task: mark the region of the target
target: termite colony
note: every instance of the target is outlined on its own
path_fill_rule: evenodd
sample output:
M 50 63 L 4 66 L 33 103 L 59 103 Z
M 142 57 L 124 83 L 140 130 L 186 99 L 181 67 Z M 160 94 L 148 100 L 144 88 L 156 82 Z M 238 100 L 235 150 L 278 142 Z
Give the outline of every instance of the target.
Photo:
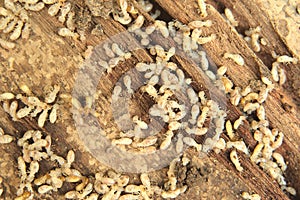
M 27 12 L 24 8 L 24 7 L 19 4 L 15 3 L 11 0 L 5 0 L 4 3 L 4 7 L 0 7 L 0 32 L 5 34 L 9 35 L 9 40 L 5 40 L 7 39 L 1 37 L 0 40 L 0 46 L 1 46 L 6 49 L 11 49 L 15 48 L 15 43 L 12 41 L 14 41 L 21 37 L 24 39 L 28 39 L 30 32 L 30 25 L 28 22 L 29 17 Z
M 11 117 L 13 121 L 17 121 L 27 116 L 29 116 L 33 118 L 38 117 L 38 126 L 42 128 L 48 118 L 51 123 L 55 123 L 57 119 L 57 112 L 59 105 L 55 102 L 57 99 L 57 95 L 60 89 L 59 85 L 56 85 L 49 87 L 46 96 L 43 101 L 36 97 L 29 88 L 25 85 L 21 85 L 20 88 L 23 93 L 15 94 L 9 92 L 0 94 L 0 102 L 3 102 L 3 108 Z
M 139 6 L 154 19 L 153 23 L 144 28 L 146 18 L 130 3 L 124 0 L 117 1 L 121 10 L 112 12 L 113 19 L 124 25 L 128 31 L 136 36 L 141 44 L 155 59 L 156 63 L 149 63 L 139 62 L 135 64 L 136 73 L 140 73 L 146 80 L 145 85 L 140 89 L 155 101 L 148 113 L 168 125 L 165 133 L 157 133 L 142 139 L 137 136 L 142 132 L 151 129 L 141 116 L 130 116 L 133 122 L 133 128 L 108 137 L 112 145 L 131 153 L 154 153 L 158 150 L 166 150 L 172 146 L 172 141 L 176 141 L 174 149 L 179 155 L 183 150 L 184 144 L 192 147 L 198 152 L 202 151 L 206 152 L 212 149 L 217 153 L 223 150 L 230 149 L 230 159 L 238 171 L 242 173 L 243 169 L 238 157 L 241 152 L 278 182 L 282 189 L 293 195 L 297 194 L 295 189 L 287 186 L 283 175 L 287 167 L 282 155 L 276 152 L 283 142 L 283 133 L 276 128 L 270 128 L 265 111 L 264 103 L 267 99 L 268 95 L 276 85 L 267 77 L 263 77 L 244 88 L 236 87 L 226 74 L 228 66 L 220 66 L 217 71 L 211 67 L 205 52 L 199 49 L 199 45 L 211 42 L 217 38 L 216 34 L 202 36 L 202 30 L 213 25 L 213 20 L 199 20 L 184 24 L 177 21 L 166 22 L 161 20 L 155 20 L 160 14 L 159 10 L 152 12 L 153 6 L 150 2 L 142 0 L 138 1 Z M 177 182 L 176 166 L 185 167 L 189 162 L 189 158 L 182 156 L 171 161 L 167 174 L 168 178 L 163 187 L 151 184 L 150 176 L 146 173 L 140 174 L 140 185 L 131 184 L 129 176 L 115 172 L 111 170 L 98 172 L 94 177 L 86 177 L 71 166 L 76 157 L 74 151 L 70 150 L 66 158 L 56 155 L 51 149 L 51 137 L 43 135 L 39 130 L 29 130 L 16 142 L 22 149 L 22 155 L 18 159 L 18 165 L 22 182 L 17 193 L 19 199 L 34 198 L 35 186 L 40 194 L 56 192 L 61 188 L 64 182 L 75 183 L 77 187 L 64 195 L 66 199 L 96 199 L 100 198 L 105 199 L 152 199 L 156 197 L 169 198 L 174 198 L 188 190 L 187 186 Z M 75 13 L 71 11 L 71 3 L 66 1 L 50 0 L 19 0 L 19 4 L 11 0 L 5 0 L 4 8 L 0 10 L 3 17 L 8 22 L 1 26 L 4 33 L 14 32 L 10 35 L 11 40 L 20 37 L 23 28 L 22 37 L 30 32 L 24 32 L 28 19 L 23 17 L 25 10 L 34 11 L 39 11 L 47 5 L 49 15 L 58 16 L 58 20 L 67 26 L 58 31 L 59 36 L 70 36 L 76 39 L 79 35 L 75 32 L 74 17 Z M 4 110 L 9 113 L 13 120 L 18 120 L 27 116 L 36 117 L 39 113 L 38 122 L 39 127 L 43 127 L 48 117 L 52 124 L 56 121 L 58 106 L 55 102 L 59 87 L 55 85 L 44 101 L 34 96 L 26 86 L 21 86 L 23 94 L 1 93 L 0 99 L 3 103 Z M 195 91 L 191 84 L 193 80 L 185 75 L 184 71 L 173 61 L 178 50 L 182 51 L 198 64 L 215 86 L 225 91 L 233 105 L 239 107 L 243 113 L 234 122 L 226 118 L 226 114 L 215 101 L 208 99 L 204 91 Z M 133 56 L 116 43 L 106 43 L 102 46 L 108 59 L 98 60 L 98 64 L 104 69 L 106 73 L 110 73 L 117 67 L 118 63 L 123 62 Z M 133 77 L 126 75 L 121 78 L 121 83 L 113 88 L 112 97 L 113 103 L 135 92 Z M 286 80 L 284 69 L 279 65 L 286 62 L 298 63 L 295 58 L 275 55 L 276 60 L 272 66 L 272 79 L 280 85 L 284 84 Z M 236 133 L 247 120 L 250 125 L 253 137 L 258 143 L 252 153 Z M 260 44 L 265 45 L 266 41 L 259 35 L 261 28 L 257 27 L 245 32 L 245 40 L 249 42 L 254 52 L 260 52 Z M 97 118 L 100 114 L 92 110 L 92 96 L 86 96 L 86 107 L 82 108 L 81 104 L 77 98 L 72 99 L 73 106 L 79 111 L 87 111 Z M 39 177 L 35 177 L 39 170 L 39 164 L 41 160 L 57 161 L 57 167 Z M 152 45 L 153 35 L 158 33 L 165 39 L 173 39 L 177 46 L 163 47 L 159 45 Z M 214 135 L 210 138 L 206 138 L 203 145 L 197 142 L 197 137 L 207 135 L 208 129 L 206 123 L 209 119 L 215 123 Z M 242 56 L 232 52 L 228 52 L 221 56 L 240 66 L 245 64 Z M 15 138 L 6 134 L 0 128 L 0 144 L 6 144 L 12 142 Z M 235 27 L 239 24 L 230 10 L 226 8 L 225 15 L 231 25 Z M 208 15 L 204 0 L 198 0 L 200 15 L 202 19 Z M 245 199 L 261 199 L 258 195 L 245 192 L 240 195 Z M 186 93 L 186 102 L 181 102 L 176 99 L 178 92 Z M 13 44 L 1 39 L 0 44 L 5 48 L 13 48 Z M 225 128 L 230 141 L 226 141 L 220 136 Z M 20 14 L 14 10 L 16 6 L 22 8 Z M 254 120 L 250 115 L 255 115 L 258 120 Z M 19 104 L 26 106 L 21 109 Z M 184 132 L 182 135 L 179 130 Z M 0 176 L 0 185 L 2 180 Z

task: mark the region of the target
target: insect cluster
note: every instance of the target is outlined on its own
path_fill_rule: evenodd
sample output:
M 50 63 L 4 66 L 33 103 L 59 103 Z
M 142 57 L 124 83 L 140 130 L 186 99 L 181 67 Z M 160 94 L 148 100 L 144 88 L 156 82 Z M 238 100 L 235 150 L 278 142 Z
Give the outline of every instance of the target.
M 282 155 L 276 151 L 283 142 L 284 134 L 276 128 L 270 128 L 264 105 L 269 93 L 275 86 L 269 78 L 264 76 L 259 80 L 252 82 L 245 88 L 236 87 L 227 75 L 227 65 L 221 66 L 216 71 L 211 67 L 205 52 L 200 49 L 200 45 L 211 42 L 217 38 L 216 34 L 202 35 L 203 30 L 214 25 L 212 20 L 197 20 L 184 24 L 177 21 L 166 22 L 156 19 L 160 13 L 159 9 L 153 12 L 153 5 L 147 1 L 138 1 L 139 6 L 155 20 L 149 24 L 144 16 L 131 3 L 124 0 L 118 0 L 120 10 L 113 12 L 113 18 L 125 26 L 130 33 L 147 49 L 156 61 L 151 63 L 137 62 L 134 71 L 145 79 L 141 91 L 150 96 L 154 103 L 149 110 L 149 115 L 154 119 L 167 125 L 164 131 L 158 131 L 144 120 L 142 116 L 131 116 L 128 112 L 119 118 L 128 118 L 132 120 L 131 128 L 112 134 L 104 133 L 113 145 L 128 153 L 147 154 L 152 154 L 160 150 L 164 151 L 174 147 L 177 154 L 182 154 L 185 145 L 193 148 L 198 152 L 207 152 L 212 149 L 217 153 L 223 150 L 230 149 L 229 156 L 236 169 L 241 173 L 244 169 L 239 160 L 239 154 L 243 154 L 260 167 L 280 185 L 283 190 L 295 195 L 295 189 L 287 186 L 284 176 L 287 165 Z M 68 199 L 124 199 L 152 199 L 158 196 L 164 198 L 175 198 L 186 191 L 188 187 L 177 180 L 177 169 L 179 165 L 184 168 L 190 161 L 188 157 L 180 156 L 169 163 L 167 174 L 167 180 L 161 188 L 153 183 L 149 174 L 145 173 L 140 174 L 140 184 L 134 184 L 135 180 L 130 180 L 128 175 L 115 172 L 111 170 L 100 172 L 88 178 L 72 167 L 75 157 L 75 152 L 71 149 L 65 158 L 54 153 L 51 149 L 51 137 L 37 130 L 29 130 L 16 142 L 22 149 L 22 155 L 18 159 L 18 167 L 20 172 L 21 182 L 17 195 L 17 199 L 33 199 L 35 190 L 40 194 L 44 194 L 58 191 L 65 182 L 75 184 L 75 188 L 63 196 Z M 9 40 L 15 40 L 30 33 L 26 31 L 28 19 L 26 11 L 39 11 L 47 5 L 49 15 L 58 16 L 58 20 L 67 26 L 58 31 L 58 35 L 78 38 L 74 20 L 75 15 L 70 2 L 57 0 L 21 0 L 17 1 L 5 0 L 4 7 L 0 9 L 1 21 L 0 26 L 5 33 L 12 33 Z M 48 118 L 51 123 L 55 123 L 59 105 L 55 103 L 60 89 L 58 85 L 52 86 L 43 101 L 33 95 L 27 86 L 21 85 L 22 94 L 4 93 L 0 94 L 0 99 L 3 103 L 4 110 L 16 121 L 27 116 L 38 117 L 38 126 L 42 128 Z M 226 118 L 226 112 L 213 100 L 209 99 L 204 91 L 197 91 L 192 83 L 193 81 L 174 61 L 178 52 L 183 52 L 199 66 L 216 87 L 224 91 L 230 100 L 231 104 L 240 108 L 243 114 L 233 121 Z M 102 44 L 102 48 L 105 53 L 97 63 L 107 73 L 111 73 L 119 63 L 131 58 L 131 53 L 127 52 L 123 46 L 115 42 Z M 124 75 L 119 83 L 114 88 L 112 94 L 112 103 L 131 98 L 136 90 L 133 75 Z M 284 55 L 276 56 L 271 71 L 272 79 L 282 85 L 286 80 L 284 69 L 279 65 L 287 62 L 298 63 L 295 58 Z M 245 40 L 249 41 L 253 50 L 258 53 L 264 43 L 260 35 L 261 27 L 247 30 Z M 257 142 L 255 149 L 251 152 L 237 133 L 250 123 L 252 135 Z M 86 107 L 82 107 L 79 99 L 73 98 L 72 103 L 76 110 L 90 113 L 97 118 L 101 115 L 92 109 L 92 96 L 86 96 Z M 58 165 L 45 174 L 37 177 L 41 160 L 55 161 Z M 222 56 L 240 66 L 245 64 L 244 58 L 238 54 L 227 52 Z M 173 40 L 176 46 L 153 45 L 154 35 L 169 40 Z M 204 0 L 197 0 L 201 18 L 205 18 L 208 14 Z M 7 135 L 0 128 L 0 143 L 5 144 L 13 141 L 14 137 Z M 225 14 L 230 24 L 236 27 L 238 23 L 229 9 L 225 9 Z M 244 192 L 241 196 L 245 199 L 261 199 L 258 195 Z M 13 48 L 14 44 L 0 38 L 0 44 L 5 48 Z M 213 122 L 214 126 L 213 134 L 208 137 L 209 127 L 208 122 Z M 220 138 L 225 127 L 229 140 Z M 143 138 L 139 136 L 144 132 L 152 132 L 150 136 Z M 205 139 L 203 144 L 198 143 L 200 136 Z
M 15 95 L 15 94 L 9 92 L 0 94 L 0 101 L 3 101 L 3 107 L 5 112 L 9 113 L 13 121 L 16 121 L 23 118 L 27 116 L 33 117 L 38 117 L 38 126 L 43 127 L 48 118 L 51 123 L 55 123 L 57 119 L 57 112 L 59 105 L 55 102 L 60 88 L 57 84 L 50 88 L 43 102 L 38 97 L 34 96 L 30 89 L 25 85 L 21 85 L 20 89 L 24 92 L 24 94 L 20 94 Z M 25 105 L 22 108 L 21 105 Z
M 171 162 L 167 175 L 169 180 L 164 183 L 165 190 L 158 186 L 152 184 L 149 174 L 145 173 L 140 174 L 140 180 L 141 184 L 135 184 L 131 183 L 130 176 L 110 170 L 102 171 L 88 177 L 84 176 L 76 169 L 71 166 L 75 159 L 75 151 L 69 150 L 65 158 L 56 154 L 51 148 L 52 142 L 51 136 L 43 134 L 40 130 L 28 130 L 21 138 L 17 140 L 17 145 L 22 148 L 22 155 L 18 157 L 17 162 L 20 175 L 20 184 L 17 193 L 16 200 L 29 199 L 35 199 L 35 191 L 40 195 L 58 191 L 62 187 L 64 183 L 70 183 L 75 184 L 74 189 L 67 192 L 64 196 L 67 199 L 78 199 L 97 200 L 100 196 L 104 199 L 141 199 L 153 199 L 156 195 L 166 198 L 175 198 L 186 191 L 187 186 L 176 188 L 177 167 L 184 167 L 190 161 L 185 158 L 177 158 Z M 57 166 L 44 174 L 40 175 L 40 162 L 46 162 L 55 161 Z M 0 196 L 4 190 L 0 187 Z M 2 184 L 2 179 L 0 176 L 0 184 Z
M 230 120 L 227 120 L 226 125 L 226 130 L 227 134 L 230 139 L 226 144 L 227 149 L 233 149 L 230 154 L 230 158 L 238 171 L 244 171 L 238 158 L 238 152 L 241 152 L 250 157 L 250 160 L 258 165 L 267 173 L 278 182 L 282 189 L 287 191 L 293 195 L 295 195 L 295 191 L 292 187 L 287 187 L 283 174 L 287 167 L 287 166 L 282 155 L 275 151 L 282 145 L 284 134 L 277 129 L 270 129 L 265 110 L 264 103 L 267 99 L 269 92 L 276 86 L 266 77 L 262 77 L 260 81 L 253 82 L 245 88 L 234 87 L 229 78 L 223 75 L 223 81 L 225 89 L 225 92 L 229 94 L 231 103 L 236 106 L 239 106 L 244 113 L 232 124 Z M 243 141 L 238 139 L 238 137 L 235 133 L 246 120 L 250 124 L 254 139 L 258 142 L 252 153 Z M 247 117 L 254 113 L 259 121 Z M 226 71 L 221 68 L 225 68 L 223 65 L 220 69 L 226 73 Z M 289 63 L 293 61 L 291 58 L 288 58 Z
M 5 34 L 9 34 L 9 41 L 4 38 L 0 38 L 0 44 L 3 48 L 8 49 L 12 49 L 15 47 L 15 43 L 11 42 L 16 40 L 22 36 L 22 38 L 26 39 L 29 37 L 30 31 L 30 26 L 28 22 L 29 17 L 27 11 L 19 4 L 11 0 L 5 0 L 4 3 L 3 7 L 0 7 L 0 31 Z
M 6 144 L 11 143 L 14 139 L 14 137 L 10 135 L 4 133 L 3 129 L 0 127 L 0 144 Z

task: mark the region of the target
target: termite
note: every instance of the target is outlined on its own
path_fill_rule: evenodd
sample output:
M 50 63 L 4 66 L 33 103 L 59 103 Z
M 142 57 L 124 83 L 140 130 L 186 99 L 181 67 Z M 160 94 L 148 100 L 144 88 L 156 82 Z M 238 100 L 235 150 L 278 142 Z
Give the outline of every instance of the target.
M 245 116 L 240 116 L 234 123 L 234 129 L 238 129 L 239 126 L 242 125 L 243 121 L 247 119 L 247 117 Z
M 240 163 L 238 157 L 236 150 L 232 150 L 230 154 L 230 158 L 232 162 L 235 166 L 237 170 L 241 172 L 242 170 L 243 172 L 243 168 Z
M 232 59 L 235 63 L 241 66 L 243 66 L 245 63 L 243 57 L 239 54 L 225 53 L 224 56 L 224 58 L 228 58 Z
M 231 10 L 227 8 L 225 8 L 224 12 L 226 17 L 232 26 L 236 27 L 237 25 L 238 27 L 238 21 L 236 21 Z
M 191 29 L 195 29 L 203 27 L 210 27 L 212 25 L 212 21 L 210 20 L 203 21 L 197 20 L 195 21 L 193 21 L 188 24 L 188 25 Z
M 207 13 L 205 0 L 198 0 L 198 2 L 197 0 L 200 12 L 200 16 L 203 17 L 203 18 L 208 16 L 208 13 Z

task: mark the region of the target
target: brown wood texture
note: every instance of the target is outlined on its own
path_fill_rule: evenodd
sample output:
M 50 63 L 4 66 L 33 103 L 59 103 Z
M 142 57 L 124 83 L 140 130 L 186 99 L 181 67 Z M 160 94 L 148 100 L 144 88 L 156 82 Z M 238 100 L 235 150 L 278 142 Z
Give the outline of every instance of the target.
M 248 157 L 241 155 L 241 163 L 244 168 L 244 172 L 238 172 L 229 159 L 230 150 L 222 151 L 218 154 L 213 152 L 206 154 L 199 154 L 192 150 L 187 151 L 193 159 L 193 165 L 188 167 L 184 181 L 188 186 L 188 191 L 177 199 L 241 199 L 240 195 L 242 191 L 257 193 L 264 199 L 300 199 L 300 94 L 300 63 L 296 65 L 290 63 L 284 66 L 287 73 L 287 83 L 283 86 L 277 87 L 270 93 L 266 102 L 264 103 L 270 126 L 279 128 L 285 135 L 284 143 L 278 150 L 284 157 L 288 166 L 285 176 L 288 184 L 296 189 L 298 196 L 291 196 L 283 192 L 278 184 L 258 166 L 252 163 Z M 114 35 L 125 32 L 125 27 L 111 19 L 104 19 L 100 17 L 92 17 L 85 30 L 87 39 L 83 42 L 72 38 L 63 38 L 57 35 L 58 28 L 63 26 L 56 18 L 50 17 L 45 9 L 39 12 L 30 12 L 30 20 L 33 31 L 28 40 L 18 40 L 16 49 L 10 50 L 0 49 L 0 92 L 10 91 L 16 93 L 21 92 L 19 87 L 22 83 L 28 85 L 37 96 L 43 97 L 43 91 L 46 86 L 57 84 L 62 85 L 60 93 L 71 94 L 80 65 L 84 60 L 88 46 L 94 46 Z M 261 75 L 271 76 L 270 70 L 273 59 L 270 52 L 275 51 L 280 55 L 290 54 L 289 48 L 274 28 L 271 20 L 254 1 L 243 0 L 239 1 L 222 1 L 207 0 L 208 19 L 213 20 L 213 26 L 203 29 L 204 35 L 217 34 L 217 39 L 213 42 L 202 45 L 214 65 L 214 69 L 225 64 L 229 67 L 227 74 L 236 86 L 243 87 L 247 86 L 251 80 L 260 79 Z M 87 176 L 107 168 L 93 157 L 87 150 L 79 139 L 70 110 L 72 106 L 69 99 L 62 99 L 58 122 L 54 124 L 47 123 L 42 130 L 53 137 L 53 150 L 66 157 L 68 149 L 74 149 L 76 153 L 76 160 L 73 166 Z M 123 73 L 127 71 L 140 61 L 151 61 L 152 57 L 146 50 L 142 49 L 133 52 L 133 57 L 118 65 L 118 69 L 102 78 L 98 86 L 103 92 L 96 106 L 102 117 L 102 123 L 111 123 L 111 111 L 105 111 L 109 106 L 113 86 Z M 0 146 L 0 174 L 4 179 L 6 184 L 5 199 L 12 199 L 15 195 L 20 180 L 17 167 L 17 157 L 21 155 L 20 149 L 15 143 Z M 201 19 L 199 16 L 197 2 L 193 0 L 154 0 L 165 13 L 162 15 L 187 23 L 191 21 Z M 28 129 L 38 129 L 36 119 L 27 118 L 13 122 L 0 106 L 0 125 L 5 132 L 18 138 Z M 203 73 L 198 67 L 187 62 L 179 56 L 175 56 L 173 61 L 179 64 L 186 74 L 195 80 L 193 87 L 197 89 L 207 90 L 211 89 Z M 239 35 L 251 27 L 262 26 L 262 36 L 268 40 L 268 45 L 262 47 L 261 52 L 255 53 Z M 247 143 L 252 151 L 256 143 L 251 135 L 249 123 L 245 123 L 236 133 Z M 221 15 L 225 7 L 230 8 L 239 23 L 237 30 L 233 29 Z M 45 196 L 37 194 L 36 199 L 64 199 L 63 194 L 75 186 L 67 183 L 60 191 Z M 245 60 L 245 65 L 241 67 L 223 57 L 225 52 L 232 52 L 241 54 Z M 227 118 L 233 121 L 237 119 L 241 113 L 240 108 L 233 106 L 228 100 L 225 108 L 228 114 Z M 100 24 L 104 33 L 98 36 L 90 34 L 90 26 Z M 123 45 L 131 45 L 137 42 L 132 36 L 126 34 L 121 36 Z M 44 162 L 38 175 L 43 174 L 53 167 L 56 163 Z M 73 1 L 78 10 L 83 9 L 84 1 Z M 164 41 L 159 37 L 152 40 L 158 40 L 167 46 L 171 41 Z M 148 24 L 152 21 L 150 16 L 144 12 Z M 140 104 L 142 113 L 146 112 L 147 106 Z M 159 171 L 151 173 L 153 177 L 158 176 L 163 172 Z M 225 140 L 229 140 L 226 134 L 221 134 Z M 146 98 L 142 103 L 149 103 Z M 134 178 L 137 174 L 129 174 Z

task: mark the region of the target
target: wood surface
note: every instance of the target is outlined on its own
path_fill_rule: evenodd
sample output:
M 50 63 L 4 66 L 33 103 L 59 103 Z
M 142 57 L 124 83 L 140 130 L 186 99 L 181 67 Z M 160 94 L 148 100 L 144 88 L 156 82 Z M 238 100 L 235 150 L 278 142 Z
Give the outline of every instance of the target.
M 269 95 L 265 105 L 267 116 L 271 127 L 276 127 L 285 134 L 284 143 L 278 150 L 285 158 L 288 168 L 284 175 L 288 185 L 294 187 L 298 193 L 294 196 L 284 193 L 276 182 L 245 156 L 241 155 L 241 163 L 244 168 L 244 172 L 238 172 L 230 161 L 229 156 L 230 150 L 222 151 L 218 154 L 211 152 L 207 154 L 199 154 L 192 149 L 187 152 L 193 159 L 193 165 L 188 167 L 185 180 L 189 190 L 177 199 L 240 199 L 241 192 L 246 191 L 259 194 L 264 199 L 300 199 L 300 189 L 300 63 L 283 65 L 287 75 L 287 83 L 274 89 Z M 10 91 L 16 93 L 21 92 L 19 87 L 22 83 L 28 85 L 37 96 L 43 97 L 44 87 L 57 84 L 62 85 L 60 93 L 71 94 L 80 64 L 85 60 L 87 47 L 96 45 L 112 36 L 126 31 L 124 26 L 110 18 L 91 17 L 84 30 L 86 34 L 86 40 L 82 41 L 67 37 L 63 38 L 57 34 L 58 29 L 63 26 L 56 18 L 50 17 L 45 9 L 38 12 L 30 12 L 30 22 L 32 26 L 32 32 L 28 40 L 21 39 L 17 41 L 17 47 L 12 50 L 0 49 L 0 92 Z M 280 55 L 291 55 L 291 51 L 285 39 L 277 32 L 269 15 L 262 11 L 258 2 L 243 0 L 239 1 L 213 0 L 207 0 L 208 19 L 213 20 L 213 26 L 203 29 L 204 35 L 217 34 L 217 39 L 213 42 L 204 44 L 203 47 L 210 59 L 215 70 L 218 66 L 225 65 L 229 67 L 227 74 L 235 86 L 244 87 L 248 85 L 251 80 L 260 79 L 261 75 L 271 77 L 270 69 L 274 59 L 271 55 L 273 50 Z M 47 123 L 42 130 L 52 136 L 54 151 L 66 156 L 68 149 L 74 149 L 76 153 L 76 160 L 73 166 L 87 176 L 106 168 L 90 154 L 79 139 L 70 110 L 72 106 L 69 99 L 60 99 L 62 104 L 57 123 L 53 124 Z M 110 123 L 111 113 L 102 110 L 108 107 L 113 86 L 122 74 L 127 71 L 140 61 L 151 61 L 152 58 L 146 50 L 142 49 L 133 52 L 133 57 L 118 66 L 118 70 L 114 70 L 100 81 L 99 86 L 103 92 L 96 106 L 103 117 L 103 122 Z M 6 183 L 5 199 L 12 199 L 15 195 L 20 179 L 17 173 L 17 157 L 21 155 L 20 149 L 15 143 L 0 146 L 0 174 L 4 179 Z M 155 0 L 157 6 L 166 12 L 162 15 L 167 19 L 176 19 L 184 23 L 200 19 L 197 2 L 193 0 Z M 6 133 L 19 137 L 28 129 L 39 129 L 36 119 L 27 118 L 14 122 L 6 112 L 0 106 L 0 125 Z M 256 54 L 239 35 L 251 27 L 262 26 L 262 35 L 269 42 Z M 186 74 L 195 80 L 194 88 L 208 90 L 209 86 L 205 84 L 203 72 L 196 66 L 187 62 L 176 55 L 173 60 L 179 64 Z M 248 144 L 250 149 L 254 149 L 256 142 L 251 135 L 249 123 L 245 123 L 236 133 Z M 236 30 L 228 24 L 222 15 L 225 7 L 230 8 L 238 21 L 239 25 Z M 37 195 L 37 199 L 64 199 L 63 194 L 75 186 L 66 183 L 59 192 L 44 196 Z M 227 52 L 241 53 L 245 61 L 245 66 L 239 66 L 222 56 Z M 234 122 L 241 114 L 240 109 L 232 105 L 228 100 L 225 106 L 227 111 L 227 118 Z M 124 34 L 122 44 L 129 45 L 138 42 L 129 35 Z M 100 24 L 103 30 L 103 34 L 97 35 L 91 35 L 91 28 Z M 81 1 L 73 1 L 77 10 L 86 10 L 85 2 Z M 39 174 L 43 174 L 56 164 L 51 163 L 44 163 Z M 150 100 L 142 101 L 140 113 L 144 113 Z M 151 18 L 147 13 L 143 13 L 148 20 L 147 24 L 151 22 Z M 161 174 L 163 170 L 152 173 L 153 176 Z M 228 137 L 222 133 L 223 138 L 228 141 Z M 161 41 L 167 45 L 171 41 Z M 153 38 L 153 40 L 162 40 L 162 38 Z M 85 18 L 88 13 L 79 17 Z M 132 178 L 137 174 L 130 174 Z

